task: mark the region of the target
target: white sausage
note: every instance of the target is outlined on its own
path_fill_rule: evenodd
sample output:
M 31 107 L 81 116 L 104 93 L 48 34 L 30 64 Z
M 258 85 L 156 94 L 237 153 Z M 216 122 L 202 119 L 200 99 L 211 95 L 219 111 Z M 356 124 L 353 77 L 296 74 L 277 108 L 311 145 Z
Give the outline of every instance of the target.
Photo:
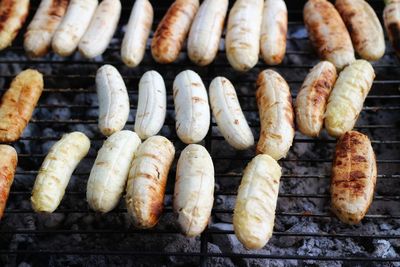
M 187 70 L 178 74 L 175 79 L 173 85 L 173 92 L 175 108 L 176 124 L 176 129 L 178 137 L 185 143 L 189 144 L 192 143 L 197 143 L 204 139 L 208 131 L 210 123 L 210 110 L 207 93 L 203 83 L 199 75 L 191 70 Z
M 230 145 L 237 149 L 242 150 L 249 148 L 254 144 L 254 137 L 251 130 L 241 109 L 236 93 L 235 89 L 230 81 L 223 77 L 216 77 L 211 83 L 209 88 L 210 102 L 214 117 L 219 129 L 226 140 Z
M 79 162 L 85 157 L 89 150 L 90 146 L 90 141 L 82 132 L 72 132 L 74 133 L 65 134 L 62 139 L 55 143 L 44 160 L 36 179 L 32 193 L 31 201 L 33 209 L 37 212 L 46 212 L 50 213 L 56 210 L 60 203 L 65 193 L 65 190 L 70 180 L 72 174 Z
M 212 160 L 207 150 L 202 145 L 190 144 L 182 151 L 177 164 L 176 178 L 174 194 L 174 203 L 173 201 L 174 210 L 178 215 L 178 223 L 186 236 L 193 237 L 201 234 L 207 225 L 212 209 L 214 197 L 214 168 Z
M 120 16 L 121 12 L 121 5 L 120 0 L 103 0 L 98 6 L 88 27 L 79 44 L 79 52 L 87 58 L 93 58 L 102 54 L 103 54 L 110 42 L 116 30 Z
M 130 167 L 136 151 L 141 142 L 139 137 L 133 132 L 125 130 L 113 134 L 106 140 L 100 150 L 99 150 L 88 180 L 87 189 L 87 200 L 91 208 L 97 211 L 104 213 L 108 212 L 115 208 L 119 202 L 121 196 L 124 191 Z
M 116 68 L 110 65 L 104 65 L 97 71 L 96 78 L 96 89 L 99 100 L 99 128 L 104 135 L 108 136 L 117 131 L 121 130 L 125 125 L 128 119 L 130 109 L 129 102 L 129 98 L 125 84 L 121 76 Z
M 121 52 L 121 56 L 122 60 L 127 66 L 132 67 L 139 65 L 143 58 L 145 53 L 147 40 L 148 39 L 153 21 L 153 9 L 151 3 L 147 0 L 136 0 L 131 12 L 129 20 L 124 37 L 122 43 Z
M 156 135 L 161 129 L 164 123 L 166 114 L 167 103 L 166 90 L 163 78 L 157 71 L 148 71 L 141 77 L 139 84 L 139 96 L 135 124 L 135 132 L 143 139 Z

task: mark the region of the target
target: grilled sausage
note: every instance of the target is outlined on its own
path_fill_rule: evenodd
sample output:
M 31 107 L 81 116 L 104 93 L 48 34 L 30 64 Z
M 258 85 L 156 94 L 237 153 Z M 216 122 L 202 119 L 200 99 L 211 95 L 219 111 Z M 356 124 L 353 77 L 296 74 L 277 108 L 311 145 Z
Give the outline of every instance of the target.
M 277 202 L 281 172 L 281 168 L 277 162 L 269 156 L 264 154 L 260 154 L 253 158 L 244 171 L 243 177 L 238 192 L 234 211 L 233 220 L 234 232 L 243 245 L 249 249 L 258 249 L 264 247 L 272 235 L 274 225 L 275 213 Z
M 66 11 L 69 1 L 70 0 L 42 0 L 33 18 L 28 27 L 24 37 L 24 48 L 29 57 L 41 57 L 47 54 L 50 49 L 51 45 L 51 41 L 55 32 L 59 25 Z
M 214 199 L 214 168 L 212 160 L 206 149 L 202 145 L 190 144 L 181 153 L 177 165 L 176 177 L 173 206 L 175 211 L 178 215 L 178 222 L 182 231 L 186 236 L 191 237 L 200 235 L 206 227 L 210 217 Z
M 97 7 L 95 12 L 87 29 L 79 43 L 79 50 L 81 54 L 87 58 L 93 58 L 100 55 L 104 53 L 108 46 L 116 30 L 119 20 L 122 8 L 120 0 L 103 0 Z
M 350 34 L 356 52 L 363 58 L 371 61 L 380 59 L 384 55 L 385 49 L 385 43 L 383 30 L 379 20 L 376 14 L 369 4 L 364 0 L 336 0 L 335 6 L 342 18 Z
M 116 207 L 124 190 L 133 158 L 136 151 L 141 142 L 139 137 L 133 132 L 125 130 L 113 134 L 106 140 L 100 150 L 99 150 L 88 180 L 86 197 L 89 204 L 92 209 L 105 213 L 110 211 Z
M 263 0 L 236 0 L 229 14 L 227 27 L 226 40 L 226 50 L 227 58 L 233 68 L 239 71 L 246 71 L 257 65 L 260 48 L 260 39 L 263 5 Z
M 213 61 L 217 54 L 222 33 L 229 2 L 228 0 L 205 0 L 201 5 L 195 17 L 189 33 L 188 42 L 188 55 L 192 62 L 200 66 L 204 66 L 209 64 Z
M 0 219 L 2 218 L 6 205 L 11 186 L 13 182 L 15 172 L 18 160 L 17 153 L 13 147 L 6 145 L 0 145 Z
M 328 99 L 337 77 L 336 67 L 331 63 L 327 61 L 322 61 L 311 69 L 301 87 L 296 99 L 296 120 L 299 131 L 305 135 L 312 137 L 317 137 L 322 129 L 323 125 L 324 116 Z
M 134 67 L 138 65 L 142 60 L 144 56 L 146 48 L 147 40 L 150 34 L 151 27 L 153 22 L 153 9 L 151 3 L 147 0 L 136 0 L 131 12 L 129 20 L 124 37 L 122 42 L 121 51 L 121 56 L 122 60 L 126 65 L 130 67 Z
M 386 5 L 384 9 L 384 15 L 383 13 L 384 23 L 385 27 L 390 41 L 396 53 L 397 57 L 399 57 L 400 59 L 400 0 L 389 0 Z
M 116 68 L 110 65 L 104 65 L 97 71 L 96 78 L 96 89 L 99 100 L 99 129 L 104 135 L 108 136 L 123 129 L 128 119 L 130 109 L 128 93 L 123 79 Z
M 375 75 L 373 67 L 368 61 L 362 60 L 358 60 L 347 67 L 340 73 L 329 98 L 325 115 L 325 126 L 328 132 L 331 136 L 338 137 L 351 130 L 354 126 L 363 106 L 364 101 L 370 91 Z
M 34 109 L 42 93 L 44 85 L 43 84 L 43 78 L 42 74 L 35 70 L 29 69 L 24 71 L 23 71 L 15 77 L 10 86 L 10 87 L 3 96 L 0 103 L 0 142 L 13 142 L 19 139 L 26 126 L 31 118 Z
M 339 69 L 341 69 L 355 60 L 354 51 L 350 36 L 343 21 L 334 6 L 326 0 L 309 0 L 304 7 L 303 14 L 305 25 L 308 31 L 310 39 L 322 59 L 330 61 Z
M 229 80 L 223 77 L 216 77 L 211 83 L 209 88 L 210 102 L 214 117 L 219 129 L 227 142 L 236 149 L 243 150 L 251 147 L 254 143 L 254 137 L 251 130 L 241 109 L 236 93 L 235 89 Z
M 269 65 L 276 65 L 281 63 L 285 55 L 286 49 L 286 39 L 288 23 L 288 14 L 286 5 L 284 0 L 266 0 L 264 4 L 263 17 L 261 28 L 261 38 L 260 40 L 261 54 L 265 62 Z
M 370 141 L 367 136 L 355 131 L 348 131 L 339 140 L 336 147 L 335 157 L 333 163 L 331 186 L 331 192 L 332 210 L 338 217 L 342 221 L 349 224 L 356 224 L 360 222 L 367 212 L 369 207 L 372 202 L 376 183 L 377 173 L 375 155 L 372 147 Z
M 65 134 L 62 139 L 55 143 L 44 160 L 37 176 L 32 193 L 31 201 L 33 209 L 37 212 L 46 212 L 51 213 L 57 209 L 65 193 L 65 190 L 70 180 L 72 174 L 79 162 L 85 157 L 89 150 L 90 146 L 90 140 L 82 132 L 72 132 L 74 133 Z
M 89 25 L 98 4 L 98 0 L 71 0 L 67 10 L 63 19 L 61 23 L 57 29 L 54 35 L 52 42 L 52 47 L 55 53 L 59 54 L 61 56 L 68 56 L 72 54 L 76 49 L 81 39 Z
M 280 74 L 272 70 L 265 70 L 259 74 L 257 81 L 257 88 L 256 97 L 259 110 L 261 127 L 260 136 L 257 146 L 257 152 L 269 155 L 276 160 L 278 160 L 286 156 L 293 142 L 295 132 L 294 129 L 294 116 L 290 91 L 288 84 Z
M 166 117 L 167 101 L 166 90 L 163 78 L 157 71 L 148 71 L 141 77 L 139 84 L 139 95 L 135 124 L 135 132 L 139 135 L 141 139 L 147 139 L 148 137 L 156 135 L 162 128 Z
M 156 225 L 162 212 L 164 204 L 164 197 L 167 180 L 170 167 L 174 158 L 175 150 L 173 145 L 167 138 L 160 136 L 152 136 L 140 145 L 132 163 L 127 184 L 126 205 L 129 213 L 133 220 L 135 226 L 139 228 L 150 228 Z
M 187 70 L 178 74 L 175 79 L 173 85 L 173 94 L 175 107 L 176 129 L 178 137 L 186 144 L 197 143 L 204 139 L 208 131 L 210 123 L 210 113 L 207 92 L 199 75 L 191 70 Z
M 2 50 L 11 45 L 11 44 L 17 35 L 19 31 L 23 25 L 28 15 L 29 11 L 29 0 L 2 0 L 0 3 L 0 50 Z
M 154 35 L 151 46 L 152 57 L 159 63 L 172 63 L 178 58 L 179 54 L 190 28 L 193 19 L 199 7 L 199 0 L 176 0 L 170 7 L 158 26 Z

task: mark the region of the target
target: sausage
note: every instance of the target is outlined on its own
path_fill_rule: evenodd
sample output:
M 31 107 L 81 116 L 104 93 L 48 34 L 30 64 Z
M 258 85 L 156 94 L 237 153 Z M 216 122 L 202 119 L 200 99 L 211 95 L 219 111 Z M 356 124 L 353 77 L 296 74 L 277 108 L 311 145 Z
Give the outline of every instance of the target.
M 219 129 L 225 139 L 230 145 L 239 150 L 244 150 L 254 145 L 254 137 L 251 130 L 241 109 L 236 93 L 235 89 L 230 81 L 223 77 L 217 77 L 212 80 L 209 88 L 210 102 L 213 114 Z
M 99 150 L 88 180 L 86 197 L 91 209 L 104 213 L 108 212 L 115 208 L 118 204 L 122 194 L 124 192 L 129 170 L 135 153 L 141 142 L 139 137 L 134 132 L 125 130 L 113 134 L 106 140 L 100 150 Z
M 322 61 L 312 68 L 302 85 L 296 99 L 296 120 L 299 131 L 305 135 L 312 137 L 317 137 L 322 129 L 323 125 L 324 116 L 328 99 L 337 77 L 336 67 L 331 63 L 327 61 Z
M 151 46 L 152 57 L 159 63 L 165 64 L 174 62 L 178 57 L 190 28 L 193 19 L 199 7 L 199 0 L 176 0 L 171 6 L 159 24 L 154 34 Z
M 9 193 L 14 179 L 14 175 L 16 170 L 17 162 L 18 160 L 17 153 L 13 147 L 6 145 L 0 145 L 0 220 L 4 213 L 5 208 Z
M 70 56 L 76 49 L 81 39 L 89 25 L 98 4 L 98 0 L 71 0 L 67 10 L 63 19 L 61 23 L 57 29 L 54 35 L 52 42 L 52 47 L 55 53 L 61 56 Z
M 124 37 L 122 42 L 121 51 L 121 56 L 122 60 L 126 65 L 130 67 L 134 67 L 138 65 L 142 60 L 144 56 L 146 48 L 147 40 L 150 34 L 151 28 L 153 21 L 153 9 L 151 3 L 147 0 L 136 0 L 131 12 L 129 20 Z
M 160 136 L 154 136 L 149 138 L 140 145 L 132 163 L 127 184 L 126 195 L 126 204 L 128 212 L 132 219 L 135 226 L 139 228 L 150 228 L 156 225 L 162 212 L 166 185 L 169 171 L 174 158 L 175 150 L 173 145 L 167 138 Z
M 329 134 L 334 137 L 338 137 L 349 131 L 353 128 L 362 109 L 365 100 L 371 88 L 375 75 L 373 67 L 368 61 L 362 60 L 357 60 L 344 69 L 339 75 L 329 98 L 325 115 L 325 126 Z
M 66 134 L 57 142 L 53 145 L 43 162 L 35 181 L 32 193 L 31 202 L 33 209 L 37 212 L 44 212 L 51 213 L 57 209 L 65 193 L 65 190 L 70 180 L 72 174 L 78 164 L 88 153 L 90 146 L 90 141 L 85 134 L 78 132 L 71 132 L 73 133 Z
M 385 42 L 383 30 L 379 20 L 376 14 L 369 4 L 364 0 L 336 0 L 335 6 L 342 18 L 349 32 L 356 52 L 364 59 L 372 61 L 380 59 L 385 54 Z
M 366 214 L 373 199 L 375 184 L 376 186 L 377 170 L 375 156 L 371 143 L 367 136 L 356 131 L 348 131 L 339 140 L 336 147 L 335 156 L 333 162 L 331 186 L 331 192 L 332 210 L 342 222 L 349 224 L 356 224 L 360 222 Z
M 205 0 L 201 5 L 195 17 L 189 33 L 188 42 L 188 55 L 191 61 L 200 66 L 205 66 L 209 64 L 213 61 L 217 54 L 222 33 L 226 14 L 228 9 L 229 0 Z
M 103 0 L 98 6 L 85 33 L 79 43 L 79 50 L 81 54 L 87 58 L 93 58 L 100 55 L 104 53 L 108 46 L 116 30 L 119 20 L 122 6 L 120 0 Z
M 265 246 L 272 235 L 274 225 L 275 213 L 277 202 L 281 172 L 281 168 L 277 162 L 267 154 L 261 154 L 254 157 L 245 169 L 238 192 L 233 217 L 233 224 L 235 233 L 240 242 L 248 249 L 259 249 Z
M 292 104 L 292 100 L 289 87 L 283 77 L 277 72 L 268 69 L 260 73 L 257 80 L 257 88 L 256 97 L 259 110 L 261 128 L 260 133 L 260 137 L 257 146 L 257 153 L 267 154 L 276 160 L 278 160 L 286 156 L 293 142 L 295 132 L 294 129 L 294 116 Z
M 227 58 L 232 67 L 236 70 L 241 71 L 247 71 L 256 65 L 258 61 L 258 57 L 260 50 L 260 39 L 263 5 L 263 0 L 236 0 L 229 14 L 227 26 L 226 40 L 225 41 Z
M 147 71 L 140 80 L 139 85 L 139 93 L 135 124 L 135 132 L 143 139 L 156 135 L 162 128 L 166 117 L 167 101 L 166 90 L 163 78 L 157 71 Z
M 400 59 L 400 0 L 388 0 L 383 12 L 384 24 L 390 41 L 394 50 L 395 50 L 397 57 L 399 57 Z
M 9 88 L 3 96 L 0 103 L 0 142 L 7 143 L 17 141 L 20 137 L 32 116 L 35 107 L 42 93 L 44 85 L 43 82 L 43 77 L 41 73 L 35 70 L 27 69 L 18 74 L 13 80 Z
M 2 50 L 11 45 L 11 44 L 17 35 L 19 31 L 25 22 L 29 12 L 29 0 L 2 0 L 0 3 L 0 50 Z
M 30 23 L 24 36 L 24 48 L 29 57 L 41 57 L 47 54 L 50 49 L 51 45 L 51 41 L 55 32 L 59 25 L 66 11 L 67 7 L 69 3 L 69 0 L 42 0 L 31 22 Z
M 130 110 L 129 98 L 125 84 L 121 76 L 116 68 L 110 65 L 105 65 L 98 69 L 96 76 L 96 89 L 99 101 L 99 129 L 104 135 L 108 136 L 123 129 L 128 119 Z
M 211 214 L 214 198 L 214 167 L 211 157 L 205 148 L 201 145 L 191 144 L 186 147 L 181 153 L 177 165 L 176 179 L 175 184 L 173 206 L 175 213 L 178 214 L 178 223 L 182 231 L 186 236 L 191 237 L 198 236 L 203 232 L 207 225 Z
M 210 108 L 209 106 L 207 92 L 199 75 L 191 70 L 186 70 L 178 74 L 175 79 L 173 85 L 173 93 L 175 108 L 176 129 L 178 137 L 186 144 L 197 143 L 204 139 L 209 129 L 210 123 Z
M 326 0 L 310 0 L 305 4 L 303 12 L 304 22 L 308 32 L 310 40 L 320 56 L 323 60 L 327 60 L 333 63 L 337 69 L 342 69 L 347 65 L 355 61 L 354 50 L 350 36 L 343 21 L 334 6 Z
M 286 5 L 284 0 L 266 0 L 264 4 L 262 24 L 261 25 L 261 38 L 260 40 L 261 54 L 265 62 L 269 65 L 276 65 L 281 63 L 285 55 L 286 49 L 286 39 L 288 24 L 288 14 Z

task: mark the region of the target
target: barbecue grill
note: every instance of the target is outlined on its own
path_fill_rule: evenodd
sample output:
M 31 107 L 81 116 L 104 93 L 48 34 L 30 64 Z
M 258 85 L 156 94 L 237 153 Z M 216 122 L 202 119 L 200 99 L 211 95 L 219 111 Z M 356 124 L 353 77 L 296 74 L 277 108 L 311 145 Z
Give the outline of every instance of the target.
M 13 46 L 0 53 L 0 82 L 1 94 L 7 89 L 11 80 L 20 70 L 30 67 L 45 73 L 45 89 L 33 117 L 20 140 L 13 144 L 19 153 L 19 163 L 4 217 L 0 224 L 0 266 L 142 266 L 176 265 L 225 266 L 306 266 L 400 266 L 400 104 L 400 65 L 387 39 L 386 55 L 374 64 L 376 78 L 355 128 L 369 136 L 377 156 L 378 174 L 375 198 L 368 213 L 360 225 L 350 226 L 341 223 L 330 211 L 329 189 L 331 164 L 336 141 L 324 133 L 314 140 L 296 132 L 294 143 L 286 159 L 279 160 L 283 169 L 273 237 L 263 250 L 247 251 L 235 238 L 231 222 L 236 192 L 245 166 L 254 155 L 254 149 L 240 152 L 231 148 L 220 134 L 214 121 L 203 143 L 212 156 L 215 165 L 216 181 L 215 200 L 210 224 L 201 237 L 190 239 L 180 235 L 172 209 L 172 198 L 176 160 L 169 176 L 163 216 L 156 228 L 148 230 L 134 229 L 131 225 L 123 202 L 112 212 L 102 215 L 90 210 L 86 201 L 86 183 L 97 152 L 104 139 L 97 127 L 98 105 L 94 84 L 95 71 L 103 64 L 111 64 L 117 67 L 126 82 L 131 103 L 131 113 L 126 129 L 132 129 L 137 104 L 139 79 L 146 70 L 158 70 L 165 80 L 168 94 L 168 109 L 166 121 L 161 133 L 173 142 L 177 151 L 176 159 L 185 145 L 176 137 L 172 95 L 172 81 L 181 70 L 191 69 L 199 73 L 207 87 L 215 76 L 224 76 L 231 80 L 237 91 L 241 105 L 256 138 L 259 133 L 259 123 L 255 95 L 257 74 L 268 67 L 260 60 L 256 67 L 246 73 L 235 72 L 226 59 L 223 39 L 215 62 L 207 67 L 197 67 L 188 60 L 185 47 L 176 63 L 167 65 L 156 64 L 151 57 L 149 40 L 145 58 L 139 67 L 132 69 L 125 67 L 120 58 L 120 48 L 125 25 L 129 17 L 133 1 L 123 0 L 123 10 L 118 29 L 111 44 L 104 55 L 93 60 L 85 60 L 77 53 L 65 59 L 52 54 L 40 59 L 27 59 L 22 46 L 22 36 L 26 29 L 22 29 Z M 79 129 L 90 137 L 92 144 L 89 154 L 80 164 L 72 177 L 61 205 L 52 215 L 34 214 L 30 204 L 30 194 L 39 168 L 51 145 L 64 133 Z M 289 12 L 288 46 L 283 64 L 273 67 L 288 81 L 294 98 L 309 69 L 319 61 L 310 44 L 302 20 L 303 1 L 286 1 Z M 172 1 L 157 1 L 152 1 L 155 12 L 154 30 Z M 383 0 L 370 0 L 370 4 L 382 18 Z M 36 0 L 31 5 L 29 23 L 40 1 Z

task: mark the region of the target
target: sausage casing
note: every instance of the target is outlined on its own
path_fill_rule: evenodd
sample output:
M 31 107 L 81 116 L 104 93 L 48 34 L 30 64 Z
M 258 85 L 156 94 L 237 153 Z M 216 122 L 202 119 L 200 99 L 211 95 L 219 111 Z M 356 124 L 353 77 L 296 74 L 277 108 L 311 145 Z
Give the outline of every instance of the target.
M 397 57 L 399 57 L 400 59 L 400 0 L 389 0 L 388 2 L 387 0 L 387 5 L 385 6 L 383 16 L 384 20 L 384 24 L 390 41 L 394 50 L 395 50 Z
M 6 145 L 0 145 L 0 219 L 2 218 L 6 205 L 11 186 L 13 182 L 18 159 L 17 153 L 13 147 Z
M 87 154 L 90 148 L 90 141 L 85 134 L 78 132 L 75 132 L 66 134 L 57 142 L 53 145 L 43 162 L 35 181 L 32 193 L 31 201 L 33 209 L 37 212 L 46 212 L 50 213 L 56 210 L 60 203 L 65 193 L 65 190 L 70 180 L 72 174 L 78 164 Z
M 133 158 L 136 151 L 141 142 L 139 137 L 133 132 L 125 130 L 113 134 L 106 140 L 100 150 L 99 150 L 88 180 L 87 189 L 87 201 L 92 209 L 105 213 L 110 211 L 116 207 L 124 190 Z
M 257 146 L 257 153 L 267 154 L 276 160 L 278 160 L 286 156 L 292 144 L 295 132 L 294 129 L 294 114 L 292 104 L 292 100 L 288 84 L 280 74 L 272 70 L 265 70 L 259 74 L 257 81 L 257 88 L 256 97 L 259 110 L 261 128 L 260 133 L 260 137 Z
M 320 57 L 331 62 L 339 69 L 341 69 L 355 60 L 354 51 L 350 36 L 342 19 L 333 5 L 326 0 L 309 0 L 304 7 L 303 14 L 305 25 L 308 31 L 310 40 L 316 49 Z
M 23 131 L 31 118 L 34 109 L 42 93 L 44 85 L 43 82 L 43 77 L 41 73 L 35 70 L 27 69 L 18 74 L 11 83 L 10 87 L 2 97 L 0 107 L 0 142 L 13 142 L 19 139 Z
M 139 228 L 150 228 L 156 225 L 162 212 L 164 204 L 164 199 L 165 191 L 169 170 L 174 158 L 175 150 L 173 145 L 167 138 L 160 136 L 154 136 L 149 138 L 141 144 L 133 160 L 128 179 L 126 193 L 126 204 L 128 212 L 133 220 L 134 225 Z
M 247 71 L 256 65 L 258 61 L 260 49 L 260 37 L 262 17 L 263 7 L 263 0 L 236 0 L 229 14 L 227 26 L 226 40 L 225 40 L 227 59 L 233 68 L 239 71 Z
M 342 71 L 341 71 L 328 100 L 325 116 L 325 125 L 326 129 L 331 136 L 338 137 L 349 131 L 353 128 L 362 109 L 364 101 L 370 91 L 375 75 L 373 67 L 368 61 L 362 60 L 358 60 L 348 66 Z
M 207 225 L 210 217 L 214 198 L 214 168 L 212 160 L 207 150 L 202 145 L 190 144 L 181 153 L 177 165 L 176 180 L 175 185 L 173 206 L 175 211 L 178 215 L 178 223 L 186 236 L 193 237 L 201 234 Z
M 349 31 L 356 52 L 364 59 L 372 61 L 380 59 L 384 55 L 385 49 L 385 43 L 383 30 L 379 20 L 375 12 L 365 0 L 336 0 L 335 6 L 341 16 Z
M 349 224 L 356 224 L 360 222 L 367 212 L 369 207 L 372 202 L 373 198 L 377 175 L 375 155 L 372 147 L 370 141 L 367 136 L 355 131 L 348 131 L 339 140 L 336 147 L 335 157 L 333 163 L 331 186 L 331 190 L 332 210 L 339 218 L 342 221 Z
M 0 50 L 2 50 L 11 45 L 11 44 L 17 35 L 19 31 L 23 25 L 28 15 L 29 11 L 29 0 L 2 0 L 0 3 Z
M 245 169 L 238 192 L 233 217 L 233 223 L 235 234 L 244 246 L 249 249 L 258 249 L 264 247 L 272 235 L 274 224 L 275 212 L 279 190 L 279 186 L 281 174 L 281 168 L 277 162 L 269 156 L 264 154 L 261 154 L 254 157 Z
M 281 63 L 285 55 L 286 49 L 286 39 L 288 23 L 288 14 L 286 5 L 284 0 L 266 0 L 264 3 L 263 18 L 261 26 L 261 35 L 260 42 L 261 54 L 265 62 L 269 65 L 276 65 Z
M 323 123 L 327 102 L 331 91 L 337 78 L 337 74 L 335 66 L 331 63 L 327 61 L 322 61 L 312 68 L 302 85 L 296 99 L 296 120 L 299 131 L 307 136 L 314 137 L 318 136 L 323 127 Z
M 173 63 L 178 57 L 190 28 L 193 19 L 199 7 L 199 0 L 176 0 L 170 7 L 155 31 L 151 46 L 152 57 L 159 63 Z
M 68 6 L 69 0 L 42 0 L 33 18 L 28 27 L 24 37 L 24 48 L 27 54 L 31 57 L 40 57 L 45 55 L 50 50 L 52 38 L 64 15 Z

